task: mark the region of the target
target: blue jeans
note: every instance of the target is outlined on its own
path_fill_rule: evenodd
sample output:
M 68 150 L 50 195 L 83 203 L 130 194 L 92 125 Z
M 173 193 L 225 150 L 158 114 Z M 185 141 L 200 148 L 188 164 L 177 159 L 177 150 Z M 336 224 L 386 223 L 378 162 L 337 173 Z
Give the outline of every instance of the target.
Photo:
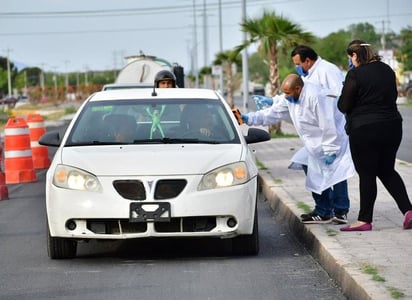
M 350 202 L 348 194 L 348 188 L 347 181 L 345 180 L 343 181 L 338 183 L 333 186 L 333 206 L 334 214 L 337 215 L 344 215 L 348 213 L 349 211 L 350 206 Z
M 314 212 L 319 215 L 323 217 L 332 217 L 335 215 L 343 215 L 348 213 L 350 204 L 348 194 L 347 181 L 345 180 L 334 185 L 333 188 L 329 188 L 325 190 L 320 194 L 312 192 L 312 196 L 315 203 L 315 207 Z M 307 173 L 307 166 L 303 165 L 303 169 L 306 175 Z

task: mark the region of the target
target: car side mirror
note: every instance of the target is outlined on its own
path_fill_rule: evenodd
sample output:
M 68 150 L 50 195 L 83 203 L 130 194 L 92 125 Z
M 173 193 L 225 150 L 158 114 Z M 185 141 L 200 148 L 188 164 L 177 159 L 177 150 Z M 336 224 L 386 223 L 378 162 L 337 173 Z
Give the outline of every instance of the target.
M 51 132 L 46 132 L 45 134 L 41 136 L 39 140 L 39 144 L 44 146 L 59 147 L 61 143 L 61 139 L 60 132 L 58 131 L 49 131 Z
M 249 128 L 246 136 L 244 136 L 245 139 L 247 144 L 257 143 L 270 140 L 271 138 L 270 134 L 266 131 L 262 129 L 254 128 Z

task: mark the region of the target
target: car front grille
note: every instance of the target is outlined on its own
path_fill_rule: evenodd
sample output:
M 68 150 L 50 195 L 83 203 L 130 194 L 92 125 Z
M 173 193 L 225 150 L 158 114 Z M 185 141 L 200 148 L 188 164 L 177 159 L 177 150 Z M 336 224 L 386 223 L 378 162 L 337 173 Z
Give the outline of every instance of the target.
M 172 218 L 170 222 L 155 222 L 155 230 L 158 232 L 208 232 L 212 230 L 216 227 L 216 217 L 187 217 L 185 218 Z
M 216 217 L 209 216 L 207 217 L 194 217 L 172 218 L 170 222 L 154 222 L 154 227 L 156 232 L 170 233 L 197 232 L 211 232 L 216 226 Z M 115 220 L 117 219 L 89 219 L 87 222 L 87 229 L 97 234 L 118 235 L 122 233 L 142 233 L 147 231 L 147 223 L 143 222 L 131 222 L 127 219 Z
M 146 200 L 146 191 L 144 185 L 141 181 L 137 180 L 116 180 L 112 183 L 115 189 L 123 198 L 130 200 Z M 154 195 L 154 200 L 162 200 L 174 198 L 178 196 L 183 190 L 187 184 L 187 181 L 183 179 L 168 179 L 164 180 L 160 180 L 156 183 Z
M 128 219 L 117 220 L 111 219 L 92 219 L 87 221 L 87 229 L 88 229 L 96 234 L 109 234 L 118 235 L 121 233 L 144 233 L 147 229 L 147 223 L 135 223 L 137 222 L 132 223 L 128 221 Z
M 123 198 L 133 200 L 145 200 L 146 198 L 146 192 L 144 186 L 142 182 L 138 180 L 117 180 L 113 182 L 113 185 L 116 190 Z
M 186 185 L 188 181 L 181 179 L 176 179 L 172 180 L 159 180 L 156 185 L 154 197 L 157 200 L 161 200 L 173 198 L 177 197 L 182 191 Z

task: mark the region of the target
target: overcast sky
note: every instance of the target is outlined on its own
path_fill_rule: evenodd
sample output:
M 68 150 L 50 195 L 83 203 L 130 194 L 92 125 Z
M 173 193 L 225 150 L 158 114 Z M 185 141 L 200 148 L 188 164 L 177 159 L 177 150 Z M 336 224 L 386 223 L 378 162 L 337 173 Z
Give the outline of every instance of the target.
M 9 56 L 13 62 L 60 72 L 70 72 L 119 68 L 125 64 L 124 56 L 139 54 L 140 50 L 145 54 L 159 57 L 182 65 L 188 74 L 193 62 L 194 36 L 195 21 L 196 27 L 198 66 L 203 66 L 206 60 L 209 65 L 220 50 L 219 11 L 219 0 L 72 0 L 1 0 L 0 13 L 0 56 Z M 303 29 L 311 32 L 317 36 L 322 37 L 341 29 L 347 30 L 349 25 L 364 22 L 374 25 L 378 32 L 391 31 L 398 33 L 402 29 L 412 25 L 412 0 L 246 0 L 246 9 L 247 17 L 260 17 L 264 9 L 270 9 L 301 25 Z M 222 14 L 222 50 L 231 49 L 242 42 L 243 36 L 239 24 L 242 20 L 242 0 L 221 0 Z M 206 1 L 206 22 L 204 16 L 204 5 Z

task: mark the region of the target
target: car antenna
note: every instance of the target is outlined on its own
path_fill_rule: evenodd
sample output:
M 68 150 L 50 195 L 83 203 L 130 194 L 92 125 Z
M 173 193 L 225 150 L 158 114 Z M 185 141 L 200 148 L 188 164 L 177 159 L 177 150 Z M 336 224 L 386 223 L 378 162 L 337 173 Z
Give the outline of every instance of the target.
M 156 89 L 155 91 L 155 86 L 154 84 L 153 89 L 151 96 L 157 96 Z

